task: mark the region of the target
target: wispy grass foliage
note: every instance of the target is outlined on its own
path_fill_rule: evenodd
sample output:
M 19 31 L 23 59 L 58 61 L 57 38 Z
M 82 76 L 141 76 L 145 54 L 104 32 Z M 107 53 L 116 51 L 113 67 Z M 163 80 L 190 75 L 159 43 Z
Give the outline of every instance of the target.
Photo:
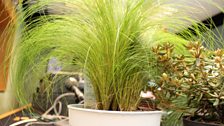
M 184 53 L 183 44 L 188 42 L 188 38 L 193 37 L 193 33 L 187 32 L 181 36 L 169 31 L 178 31 L 184 28 L 183 24 L 187 22 L 197 23 L 197 21 L 186 16 L 178 14 L 178 17 L 172 14 L 176 13 L 172 8 L 173 5 L 163 5 L 153 1 L 137 0 L 68 0 L 49 0 L 45 1 L 41 1 L 34 5 L 24 10 L 18 11 L 18 18 L 21 34 L 15 46 L 10 54 L 11 58 L 11 77 L 12 83 L 17 89 L 18 97 L 24 104 L 30 96 L 28 92 L 33 92 L 37 82 L 45 74 L 44 70 L 50 57 L 57 57 L 61 62 L 63 67 L 70 65 L 76 66 L 82 72 L 93 87 L 96 98 L 98 109 L 111 110 L 122 110 L 120 111 L 136 110 L 139 102 L 140 91 L 147 85 L 147 81 L 157 73 L 157 68 L 152 68 L 153 60 L 153 56 L 150 50 L 151 47 L 162 42 L 169 42 L 175 44 L 177 53 Z M 28 18 L 37 11 L 42 11 L 48 6 L 65 13 L 57 13 L 49 15 L 44 15 L 38 18 L 33 19 L 28 22 L 24 23 L 24 20 Z M 191 27 L 196 31 L 200 31 L 195 28 Z

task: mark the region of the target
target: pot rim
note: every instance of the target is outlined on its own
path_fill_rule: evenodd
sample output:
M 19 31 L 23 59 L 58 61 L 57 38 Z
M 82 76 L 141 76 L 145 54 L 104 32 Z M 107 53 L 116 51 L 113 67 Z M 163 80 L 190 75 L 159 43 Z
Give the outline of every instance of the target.
M 99 113 L 112 114 L 121 114 L 119 115 L 128 114 L 140 115 L 149 114 L 165 114 L 165 112 L 156 110 L 157 111 L 113 111 L 101 110 L 93 109 L 83 108 L 83 104 L 71 104 L 67 106 L 69 107 L 67 108 L 74 110 L 89 112 Z

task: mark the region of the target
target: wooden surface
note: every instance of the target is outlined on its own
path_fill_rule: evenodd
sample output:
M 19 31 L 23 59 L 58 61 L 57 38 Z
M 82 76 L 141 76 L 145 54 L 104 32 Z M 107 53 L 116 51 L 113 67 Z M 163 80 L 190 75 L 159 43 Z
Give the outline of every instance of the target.
M 22 107 L 11 111 L 4 114 L 0 115 L 0 126 L 8 126 L 22 120 L 28 119 L 32 119 L 34 118 L 33 114 L 35 113 L 29 113 L 31 112 L 27 109 L 29 108 L 33 105 L 29 104 L 27 105 Z M 59 121 L 54 123 L 56 124 L 50 124 L 46 126 L 69 126 L 69 124 L 68 120 L 63 120 L 65 121 Z M 39 124 L 33 125 L 31 126 L 43 126 Z M 20 125 L 18 126 L 24 126 L 27 124 L 25 123 Z
M 29 104 L 25 106 L 19 108 L 5 113 L 1 115 L 0 116 L 0 120 L 5 118 L 9 116 L 19 112 L 32 106 L 33 105 Z
M 6 29 L 7 31 L 7 26 L 9 26 L 9 23 L 14 23 L 15 16 L 14 9 L 12 3 L 8 2 L 11 0 L 0 0 L 0 91 L 4 91 L 6 87 L 7 82 L 7 78 L 8 72 L 7 74 L 8 68 L 9 66 L 7 65 L 3 67 L 3 63 L 9 64 L 8 63 L 8 61 L 6 61 L 5 62 L 4 57 L 6 53 L 6 48 L 8 48 L 9 43 L 12 43 L 12 39 L 8 39 L 11 38 L 7 35 L 9 34 L 3 34 Z
M 19 121 L 26 120 L 31 118 L 31 114 L 29 112 L 28 108 L 31 107 L 31 104 L 29 104 L 27 105 L 22 107 L 8 112 L 1 115 L 0 116 L 0 126 L 10 126 L 10 125 L 15 123 Z M 20 124 L 22 125 L 18 125 L 21 126 L 25 126 L 25 124 Z

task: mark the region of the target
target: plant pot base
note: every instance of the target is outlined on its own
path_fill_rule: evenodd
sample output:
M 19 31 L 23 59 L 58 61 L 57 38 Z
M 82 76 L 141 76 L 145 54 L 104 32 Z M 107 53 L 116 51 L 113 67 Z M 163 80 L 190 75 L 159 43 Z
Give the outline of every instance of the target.
M 131 112 L 115 111 L 95 110 L 91 109 L 87 109 L 83 108 L 83 105 L 75 104 L 74 105 L 70 105 L 68 106 L 69 110 L 69 122 L 70 126 L 160 126 L 160 123 L 161 117 L 163 113 L 162 111 L 139 111 Z

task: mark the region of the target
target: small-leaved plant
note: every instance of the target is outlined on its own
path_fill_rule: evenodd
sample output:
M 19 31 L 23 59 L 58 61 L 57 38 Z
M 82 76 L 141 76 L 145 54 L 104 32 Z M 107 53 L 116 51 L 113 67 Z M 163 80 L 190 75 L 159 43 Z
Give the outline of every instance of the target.
M 189 54 L 183 55 L 178 55 L 173 52 L 174 45 L 168 43 L 157 46 L 151 49 L 156 55 L 157 67 L 159 66 L 164 73 L 161 73 L 161 76 L 156 79 L 156 83 L 158 87 L 154 88 L 154 93 L 157 99 L 161 104 L 158 104 L 165 108 L 170 108 L 183 113 L 183 115 L 187 115 L 193 119 L 200 121 L 220 123 L 224 123 L 224 85 L 224 68 L 223 59 L 224 51 L 220 49 L 213 51 L 207 49 L 199 42 L 191 42 L 185 46 Z M 179 106 L 173 102 L 175 99 L 179 99 L 184 100 L 179 97 L 184 97 L 185 101 L 178 101 L 181 102 L 185 102 L 185 105 Z M 160 90 L 157 90 L 159 86 Z

